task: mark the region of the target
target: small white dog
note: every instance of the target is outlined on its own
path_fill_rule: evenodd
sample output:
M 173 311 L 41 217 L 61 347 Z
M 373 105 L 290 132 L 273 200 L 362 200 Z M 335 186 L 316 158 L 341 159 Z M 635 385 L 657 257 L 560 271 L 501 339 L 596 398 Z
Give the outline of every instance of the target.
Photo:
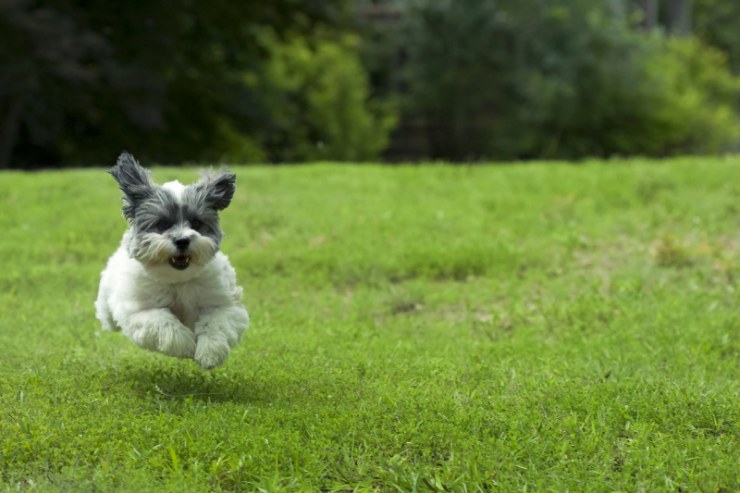
M 222 364 L 249 324 L 249 316 L 241 302 L 242 288 L 237 286 L 235 271 L 219 248 L 223 233 L 219 225 L 218 213 L 229 205 L 235 191 L 235 175 L 226 171 L 206 173 L 197 183 L 187 186 L 175 181 L 159 186 L 152 181 L 149 172 L 140 166 L 130 154 L 122 153 L 110 173 L 117 180 L 124 195 L 123 213 L 129 224 L 120 246 L 110 259 L 102 274 L 96 306 L 96 315 L 105 330 L 120 330 L 135 343 L 144 348 L 180 358 L 193 358 L 203 369 L 212 369 Z

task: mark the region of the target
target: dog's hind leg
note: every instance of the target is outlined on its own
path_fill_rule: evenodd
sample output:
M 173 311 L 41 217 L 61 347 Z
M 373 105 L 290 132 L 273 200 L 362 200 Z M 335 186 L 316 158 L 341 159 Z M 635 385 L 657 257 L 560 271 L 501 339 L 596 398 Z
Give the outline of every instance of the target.
M 100 288 L 98 297 L 95 303 L 96 313 L 96 317 L 100 322 L 104 330 L 115 331 L 119 331 L 120 327 L 116 324 L 105 298 L 105 294 L 102 285 Z

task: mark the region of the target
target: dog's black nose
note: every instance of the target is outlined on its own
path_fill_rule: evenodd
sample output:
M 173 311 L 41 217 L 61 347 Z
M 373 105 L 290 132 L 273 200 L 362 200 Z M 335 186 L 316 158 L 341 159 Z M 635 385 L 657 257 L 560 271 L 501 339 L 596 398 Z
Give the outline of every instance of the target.
M 186 250 L 190 243 L 190 239 L 186 237 L 182 237 L 175 240 L 174 241 L 175 246 L 181 250 Z

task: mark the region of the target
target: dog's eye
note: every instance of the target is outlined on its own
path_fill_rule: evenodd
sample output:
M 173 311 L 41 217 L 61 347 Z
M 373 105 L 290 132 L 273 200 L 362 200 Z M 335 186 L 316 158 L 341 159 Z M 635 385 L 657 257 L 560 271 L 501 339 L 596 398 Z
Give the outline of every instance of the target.
M 202 221 L 196 218 L 194 218 L 189 221 L 190 223 L 191 228 L 195 230 L 200 230 L 203 225 Z
M 163 232 L 169 229 L 173 226 L 173 224 L 170 220 L 162 219 L 164 220 L 159 220 L 156 224 L 155 222 L 154 228 L 159 232 Z

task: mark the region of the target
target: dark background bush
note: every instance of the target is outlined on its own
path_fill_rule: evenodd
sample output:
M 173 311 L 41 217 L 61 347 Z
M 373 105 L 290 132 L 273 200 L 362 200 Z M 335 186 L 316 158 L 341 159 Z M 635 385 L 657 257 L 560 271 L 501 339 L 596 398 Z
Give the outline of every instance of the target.
M 738 150 L 740 43 L 740 2 L 733 0 L 520 0 L 516 2 L 489 0 L 275 0 L 267 2 L 133 0 L 129 2 L 8 0 L 0 6 L 0 167 L 26 168 L 109 164 L 120 149 L 128 149 L 147 161 L 168 164 L 198 161 L 263 162 L 410 160 L 437 158 L 456 160 L 502 160 L 627 155 L 665 156 L 686 153 L 712 153 Z

